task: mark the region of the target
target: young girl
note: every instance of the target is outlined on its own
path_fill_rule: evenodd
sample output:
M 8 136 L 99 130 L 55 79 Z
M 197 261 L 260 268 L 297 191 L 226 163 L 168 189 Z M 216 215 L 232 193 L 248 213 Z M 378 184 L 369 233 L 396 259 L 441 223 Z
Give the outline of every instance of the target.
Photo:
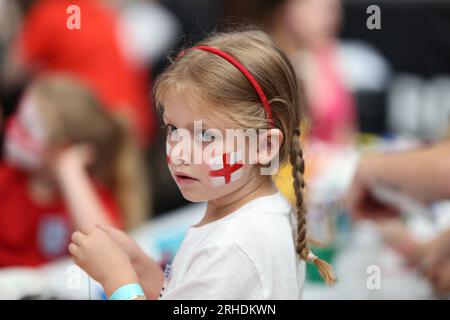
M 141 299 L 145 298 L 186 299 L 300 299 L 304 285 L 305 261 L 309 260 L 316 265 L 327 283 L 335 282 L 330 266 L 315 256 L 307 247 L 305 206 L 303 201 L 304 165 L 300 143 L 300 104 L 294 72 L 288 60 L 267 35 L 260 31 L 242 31 L 214 35 L 194 47 L 183 51 L 155 83 L 155 98 L 168 131 L 167 140 L 169 169 L 184 197 L 191 201 L 207 201 L 207 209 L 201 221 L 188 229 L 187 234 L 173 262 L 163 273 L 154 261 L 147 257 L 129 237 L 113 228 L 96 227 L 90 230 L 82 230 L 73 234 L 69 250 L 77 264 L 103 285 L 106 293 L 111 299 Z M 270 175 L 263 175 L 261 170 L 276 162 L 277 156 L 281 164 L 289 159 L 293 167 L 294 185 L 297 197 L 295 211 L 275 187 Z M 259 140 L 256 147 L 252 149 L 250 139 L 245 139 L 244 150 L 229 143 L 221 134 L 230 129 L 257 130 Z M 211 152 L 211 157 L 197 161 L 194 154 L 205 153 L 212 143 L 224 147 L 222 153 Z M 202 127 L 209 130 L 196 131 L 194 121 L 202 120 Z M 181 147 L 181 137 L 189 137 Z M 248 160 L 253 156 L 255 164 Z
M 66 255 L 71 233 L 75 230 L 99 224 L 113 225 L 119 227 L 127 226 L 141 220 L 145 212 L 145 197 L 136 198 L 128 193 L 138 189 L 132 187 L 139 181 L 131 174 L 136 166 L 125 130 L 115 119 L 104 110 L 90 91 L 72 79 L 58 75 L 51 75 L 35 80 L 27 90 L 15 114 L 5 122 L 6 127 L 3 157 L 0 162 L 0 267 L 11 266 L 36 266 Z

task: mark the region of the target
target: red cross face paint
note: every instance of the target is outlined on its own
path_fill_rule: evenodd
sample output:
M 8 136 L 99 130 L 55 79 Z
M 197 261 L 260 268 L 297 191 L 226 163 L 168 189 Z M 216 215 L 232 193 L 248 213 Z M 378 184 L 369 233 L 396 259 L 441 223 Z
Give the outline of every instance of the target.
M 212 158 L 210 162 L 210 170 L 209 175 L 211 178 L 211 184 L 215 187 L 219 187 L 230 183 L 240 179 L 243 175 L 244 170 L 242 160 L 242 151 L 236 151 L 238 152 L 224 153 L 223 155 Z
M 42 120 L 38 110 L 31 97 L 25 97 L 22 101 L 16 114 L 11 117 L 6 124 L 5 141 L 5 157 L 8 162 L 24 169 L 35 169 L 41 166 L 47 145 L 47 135 L 46 128 Z

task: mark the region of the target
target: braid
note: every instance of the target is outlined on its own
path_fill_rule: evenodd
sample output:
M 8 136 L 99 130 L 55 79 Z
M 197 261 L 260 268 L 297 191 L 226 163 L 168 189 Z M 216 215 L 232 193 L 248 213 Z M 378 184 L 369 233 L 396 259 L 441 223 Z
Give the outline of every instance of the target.
M 292 172 L 294 189 L 296 202 L 297 222 L 297 229 L 296 250 L 300 258 L 306 260 L 308 254 L 306 232 L 306 210 L 303 191 L 305 186 L 304 179 L 304 172 L 305 168 L 303 156 L 303 151 L 300 142 L 300 130 L 296 129 L 294 133 L 290 155 L 290 160 L 292 167 Z
M 305 183 L 304 179 L 305 165 L 303 157 L 303 150 L 301 146 L 300 135 L 300 129 L 296 128 L 294 131 L 290 153 L 290 162 L 292 166 L 292 171 L 294 191 L 296 200 L 296 204 L 295 208 L 297 215 L 297 226 L 296 247 L 296 251 L 299 257 L 304 260 L 313 262 L 316 266 L 321 276 L 327 284 L 333 284 L 336 280 L 331 267 L 328 263 L 318 258 L 309 249 L 307 243 L 307 233 L 306 210 L 306 206 L 304 200 L 304 193 Z

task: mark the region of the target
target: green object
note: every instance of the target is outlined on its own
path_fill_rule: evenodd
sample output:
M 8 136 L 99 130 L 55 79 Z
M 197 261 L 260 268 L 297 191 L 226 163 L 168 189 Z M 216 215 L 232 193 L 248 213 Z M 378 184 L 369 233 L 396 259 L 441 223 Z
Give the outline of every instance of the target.
M 334 246 L 329 246 L 320 248 L 318 247 L 311 246 L 310 248 L 313 253 L 319 258 L 331 264 L 332 264 L 336 253 L 336 247 Z M 308 262 L 307 264 L 306 275 L 306 280 L 310 282 L 318 283 L 319 282 L 324 283 L 322 278 L 319 273 L 317 268 L 312 262 Z

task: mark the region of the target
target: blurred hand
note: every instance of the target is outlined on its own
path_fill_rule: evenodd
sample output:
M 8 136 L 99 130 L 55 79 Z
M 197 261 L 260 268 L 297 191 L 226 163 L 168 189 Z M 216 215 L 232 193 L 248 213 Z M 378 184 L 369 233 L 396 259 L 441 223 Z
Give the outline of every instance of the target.
M 72 236 L 72 242 L 69 246 L 69 251 L 73 258 L 73 261 L 93 278 L 103 285 L 105 291 L 109 296 L 119 287 L 127 283 L 138 282 L 137 276 L 126 253 L 105 231 L 98 227 L 94 227 L 87 234 L 79 231 L 74 232 Z
M 423 272 L 424 276 L 432 283 L 438 295 L 450 294 L 450 230 L 448 230 L 427 243 L 423 247 L 415 262 Z
M 447 298 L 450 294 L 450 259 L 448 260 L 432 266 L 427 269 L 425 273 L 425 277 L 429 280 L 433 287 L 436 295 L 440 297 Z
M 421 251 L 422 246 L 412 235 L 407 227 L 404 222 L 399 219 L 388 219 L 377 224 L 385 242 L 403 256 L 406 260 L 406 262 L 413 265 L 417 259 L 417 258 Z
M 356 220 L 361 219 L 369 219 L 380 220 L 397 217 L 399 214 L 398 210 L 381 202 L 374 197 L 370 189 L 372 183 L 371 178 L 371 166 L 376 165 L 370 158 L 362 161 L 355 175 L 351 186 L 347 194 L 346 201 L 347 206 L 352 218 Z

